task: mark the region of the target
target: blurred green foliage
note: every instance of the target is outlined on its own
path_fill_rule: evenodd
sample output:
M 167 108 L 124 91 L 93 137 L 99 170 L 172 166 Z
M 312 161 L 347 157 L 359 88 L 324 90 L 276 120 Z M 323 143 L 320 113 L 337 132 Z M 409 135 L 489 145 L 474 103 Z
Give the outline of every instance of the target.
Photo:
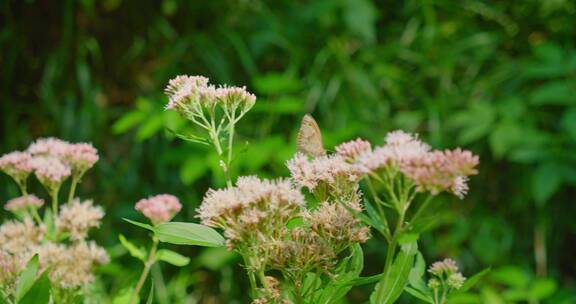
M 295 132 L 303 113 L 313 113 L 323 130 L 327 147 L 358 135 L 381 143 L 385 132 L 396 128 L 417 132 L 435 147 L 465 146 L 481 156 L 480 176 L 472 178 L 470 194 L 463 202 L 445 198 L 434 232 L 423 239 L 422 249 L 428 261 L 450 255 L 464 263 L 464 275 L 491 265 L 493 270 L 472 294 L 463 295 L 458 303 L 511 303 L 518 302 L 573 303 L 576 292 L 576 229 L 574 195 L 576 176 L 576 2 L 569 0 L 483 1 L 414 0 L 400 1 L 344 0 L 286 1 L 197 1 L 47 0 L 0 1 L 1 153 L 24 148 L 33 138 L 52 135 L 73 141 L 92 141 L 101 152 L 101 161 L 80 186 L 84 197 L 92 197 L 107 210 L 106 221 L 96 238 L 107 245 L 115 262 L 101 270 L 104 278 L 94 289 L 118 293 L 141 271 L 119 244 L 117 234 L 146 236 L 120 219 L 124 217 L 137 218 L 132 203 L 147 195 L 166 192 L 179 196 L 187 205 L 179 220 L 194 220 L 194 209 L 210 184 L 223 185 L 223 177 L 216 174 L 217 158 L 203 146 L 188 144 L 173 135 L 186 130 L 186 124 L 173 113 L 162 111 L 167 99 L 161 93 L 168 80 L 178 74 L 206 75 L 215 82 L 246 86 L 259 97 L 256 106 L 239 125 L 241 152 L 233 165 L 237 173 L 267 176 L 288 175 L 283 163 L 294 153 Z M 191 267 L 153 269 L 157 303 L 246 303 L 244 279 L 236 256 L 220 249 L 172 248 L 192 257 Z M 382 249 L 375 242 L 367 244 L 366 275 L 375 273 L 382 268 Z M 0 199 L 5 201 L 17 193 L 16 186 L 1 176 Z M 350 303 L 366 300 L 369 288 L 351 291 Z

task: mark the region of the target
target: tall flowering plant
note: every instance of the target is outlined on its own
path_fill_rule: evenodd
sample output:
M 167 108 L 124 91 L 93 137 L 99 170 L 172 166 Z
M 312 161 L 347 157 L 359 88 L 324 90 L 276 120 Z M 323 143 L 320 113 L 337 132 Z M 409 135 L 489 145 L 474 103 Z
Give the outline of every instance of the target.
M 169 100 L 167 110 L 175 110 L 205 132 L 188 140 L 211 143 L 222 160 L 221 165 L 227 180 L 227 188 L 208 190 L 197 212 L 202 224 L 223 230 L 227 248 L 241 255 L 250 284 L 253 303 L 332 303 L 340 301 L 354 285 L 376 283 L 371 303 L 394 303 L 404 290 L 429 303 L 445 303 L 449 293 L 463 286 L 464 276 L 451 273 L 438 284 L 421 282 L 425 265 L 417 247 L 418 235 L 422 232 L 418 221 L 425 218 L 432 198 L 444 191 L 462 198 L 466 194 L 468 177 L 475 174 L 479 157 L 460 149 L 435 152 L 415 135 L 397 131 L 386 134 L 385 145 L 372 148 L 372 143 L 359 139 L 335 147 L 336 153 L 328 154 L 322 145 L 320 130 L 310 116 L 305 117 L 299 136 L 299 151 L 287 164 L 291 174 L 290 178 L 267 180 L 252 176 L 233 177 L 230 172 L 235 124 L 255 104 L 255 97 L 243 88 L 217 87 L 208 84 L 208 79 L 198 76 L 179 76 L 170 81 L 166 90 Z M 361 244 L 369 240 L 371 228 L 381 234 L 388 243 L 384 270 L 379 276 L 360 278 L 363 265 Z M 367 187 L 370 196 L 364 197 L 362 187 Z
M 26 151 L 11 152 L 0 157 L 0 170 L 12 177 L 20 188 L 21 196 L 9 200 L 3 207 L 16 217 L 0 225 L 0 297 L 4 302 L 11 303 L 27 302 L 32 303 L 75 303 L 86 295 L 86 288 L 95 280 L 94 266 L 108 263 L 109 259 L 107 252 L 87 237 L 90 229 L 99 227 L 105 211 L 90 200 L 82 200 L 76 197 L 76 187 L 84 175 L 99 159 L 97 151 L 90 143 L 70 143 L 54 138 L 42 138 L 31 144 Z M 33 174 L 44 187 L 50 199 L 49 206 L 44 207 L 45 201 L 34 194 L 28 192 L 28 177 Z M 66 180 L 71 180 L 67 198 L 60 204 L 61 189 Z

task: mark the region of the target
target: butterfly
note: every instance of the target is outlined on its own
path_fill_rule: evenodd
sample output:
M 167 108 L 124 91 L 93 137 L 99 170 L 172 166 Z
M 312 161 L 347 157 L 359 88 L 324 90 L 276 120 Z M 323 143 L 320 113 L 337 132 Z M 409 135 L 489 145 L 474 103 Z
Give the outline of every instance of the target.
M 312 156 L 317 157 L 326 155 L 326 151 L 323 146 L 322 137 L 321 132 L 317 123 L 311 115 L 307 114 L 303 117 L 297 140 L 297 146 L 299 151 Z

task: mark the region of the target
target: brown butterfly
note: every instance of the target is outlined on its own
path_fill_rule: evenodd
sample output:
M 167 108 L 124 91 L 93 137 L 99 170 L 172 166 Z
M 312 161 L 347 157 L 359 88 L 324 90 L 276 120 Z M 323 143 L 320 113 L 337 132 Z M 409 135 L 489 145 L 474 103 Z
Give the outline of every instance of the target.
M 311 115 L 307 114 L 303 117 L 297 140 L 297 146 L 299 151 L 315 157 L 326 155 L 326 151 L 323 146 L 322 137 L 321 132 L 317 123 Z

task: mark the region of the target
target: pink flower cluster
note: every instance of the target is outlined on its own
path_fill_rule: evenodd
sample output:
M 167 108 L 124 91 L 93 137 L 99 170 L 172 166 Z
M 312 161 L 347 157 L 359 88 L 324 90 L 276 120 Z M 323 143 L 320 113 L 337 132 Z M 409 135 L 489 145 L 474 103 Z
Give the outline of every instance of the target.
M 181 209 L 181 205 L 177 197 L 167 194 L 161 194 L 146 199 L 142 199 L 137 202 L 134 208 L 139 211 L 143 214 L 155 225 L 166 222 L 170 221 Z
M 406 133 L 402 131 L 394 131 L 387 134 L 385 138 L 385 145 L 371 150 L 366 142 L 359 140 L 350 141 L 337 146 L 336 150 L 339 155 L 346 156 L 348 161 L 355 166 L 357 171 L 365 173 L 376 172 L 390 168 L 396 168 L 415 183 L 419 191 L 428 191 L 435 195 L 442 191 L 449 191 L 462 199 L 468 190 L 468 176 L 477 174 L 476 166 L 479 162 L 479 158 L 470 152 L 460 149 L 440 151 L 431 151 L 430 146 L 420 141 L 417 135 Z
M 426 154 L 425 156 L 412 159 L 402 164 L 401 167 L 402 172 L 416 182 L 420 191 L 430 191 L 433 195 L 445 190 L 451 192 L 462 199 L 468 190 L 467 181 L 467 176 L 477 174 L 477 170 L 475 168 L 479 162 L 478 156 L 474 155 L 469 151 L 464 151 L 460 149 L 454 149 L 456 150 L 434 151 Z
M 361 154 L 366 152 L 370 152 L 372 150 L 370 142 L 364 140 L 359 138 L 351 141 L 345 142 L 335 147 L 336 153 L 341 156 L 347 159 L 353 160 L 354 159 Z
M 292 159 L 287 162 L 287 166 L 291 174 L 292 179 L 296 181 L 301 186 L 313 190 L 321 183 L 334 184 L 341 181 L 346 182 L 355 182 L 359 180 L 362 174 L 358 166 L 348 163 L 343 156 L 337 155 L 324 156 L 310 159 L 305 155 L 301 153 L 297 153 Z
M 73 173 L 80 176 L 93 166 L 99 159 L 98 152 L 91 144 L 85 143 L 71 143 L 55 138 L 40 138 L 28 148 L 28 152 L 35 156 L 51 156 L 59 159 L 71 169 Z
M 19 211 L 26 210 L 29 208 L 38 208 L 45 204 L 43 200 L 34 195 L 25 195 L 10 200 L 6 203 L 4 207 L 6 210 L 14 212 Z
M 48 189 L 55 189 L 67 178 L 71 175 L 71 168 L 66 164 L 59 158 L 52 156 L 37 156 L 32 159 L 32 165 L 34 169 L 34 172 L 39 181 Z
M 30 154 L 25 152 L 16 151 L 3 155 L 0 159 L 0 170 L 4 172 L 9 175 L 16 180 L 19 181 L 25 180 L 32 171 L 33 169 L 31 162 L 31 158 Z
M 217 87 L 208 84 L 208 78 L 201 76 L 195 76 L 181 75 L 169 81 L 165 91 L 169 99 L 166 109 L 170 109 L 183 110 L 185 113 L 190 111 L 189 107 L 196 109 L 197 106 L 207 108 L 212 108 L 217 104 L 233 109 L 240 107 L 245 109 L 250 108 L 254 105 L 256 99 L 255 95 L 247 92 L 245 87 Z

